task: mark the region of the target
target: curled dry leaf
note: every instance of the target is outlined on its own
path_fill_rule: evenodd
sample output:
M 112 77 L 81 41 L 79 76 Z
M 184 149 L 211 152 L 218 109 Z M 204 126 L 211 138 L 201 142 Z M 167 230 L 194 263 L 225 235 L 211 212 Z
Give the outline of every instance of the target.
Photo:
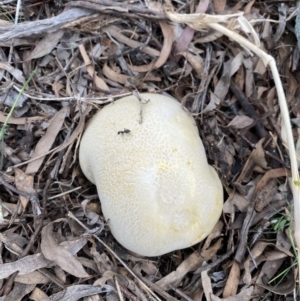
M 42 234 L 41 249 L 44 256 L 49 260 L 60 266 L 64 270 L 72 275 L 76 276 L 81 278 L 89 276 L 84 269 L 81 263 L 65 248 L 59 245 L 54 238 L 52 230 L 54 223 L 62 221 L 64 219 L 60 219 L 50 223 L 42 229 Z

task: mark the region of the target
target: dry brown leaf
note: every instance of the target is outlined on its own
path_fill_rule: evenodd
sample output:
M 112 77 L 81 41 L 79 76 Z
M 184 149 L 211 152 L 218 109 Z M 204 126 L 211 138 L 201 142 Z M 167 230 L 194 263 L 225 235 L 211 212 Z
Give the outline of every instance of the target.
M 108 280 L 113 280 L 114 277 L 119 275 L 117 273 L 109 270 L 108 270 L 104 272 L 101 277 L 97 279 L 94 283 L 95 286 L 98 286 L 103 287 Z
M 120 33 L 120 29 L 117 26 L 111 25 L 109 27 L 105 28 L 105 30 L 104 31 L 109 33 L 109 34 L 120 42 L 125 44 L 130 47 L 134 49 L 140 46 L 140 43 L 131 39 Z M 157 57 L 160 55 L 160 51 L 159 51 L 148 46 L 142 48 L 142 52 L 148 54 L 152 56 Z
M 254 121 L 253 119 L 245 115 L 242 116 L 236 115 L 233 119 L 227 126 L 228 127 L 230 127 L 234 129 L 243 129 L 251 125 Z
M 239 177 L 236 182 L 237 183 L 245 182 L 249 182 L 251 175 L 253 171 L 256 167 L 260 167 L 261 168 L 256 170 L 256 171 L 261 173 L 268 169 L 267 162 L 265 158 L 265 154 L 262 146 L 265 139 L 263 137 L 256 145 L 256 147 L 251 153 L 247 160 Z
M 215 88 L 214 93 L 220 100 L 221 101 L 223 101 L 228 92 L 229 89 L 231 76 L 230 77 L 231 71 L 231 67 L 232 61 L 231 59 L 229 60 L 223 64 L 223 71 L 222 75 L 217 84 Z
M 244 59 L 244 55 L 242 51 L 238 53 L 233 59 L 231 63 L 231 67 L 230 76 L 231 77 L 239 70 L 242 65 L 243 59 Z
M 65 284 L 67 279 L 67 276 L 65 272 L 62 268 L 57 265 L 56 265 L 54 269 L 55 273 L 55 275 L 59 281 L 63 284 Z
M 288 64 L 286 64 L 285 73 L 287 84 L 287 85 L 289 88 L 287 92 L 287 102 L 290 103 L 291 103 L 292 98 L 293 99 L 297 92 L 299 87 L 298 82 L 295 77 L 294 73 L 291 72 L 289 67 Z
M 223 298 L 227 298 L 227 297 L 236 295 L 240 279 L 240 269 L 238 263 L 234 260 L 233 259 L 233 263 L 225 286 L 223 292 Z
M 138 66 L 129 65 L 129 67 L 132 71 L 141 72 L 147 72 L 160 67 L 166 62 L 171 52 L 173 44 L 173 37 L 174 35 L 172 25 L 169 24 L 163 21 L 159 22 L 164 38 L 163 46 L 160 52 L 158 59 L 151 63 L 146 65 Z
M 242 195 L 235 191 L 232 200 L 233 204 L 237 207 L 240 212 L 247 212 L 248 208 L 251 204 L 250 200 L 245 196 Z
M 0 22 L 0 26 L 10 26 L 14 25 L 14 23 L 10 21 L 1 19 Z
M 266 170 L 270 169 L 269 168 L 267 162 L 265 158 L 265 153 L 263 148 L 263 144 L 265 139 L 263 137 L 256 145 L 254 150 L 253 151 L 250 156 L 254 163 L 258 166 Z
M 176 286 L 188 272 L 194 271 L 200 267 L 203 263 L 205 261 L 207 261 L 214 257 L 216 253 L 219 249 L 221 245 L 222 239 L 219 239 L 213 246 L 208 249 L 200 251 L 196 251 L 192 254 L 177 267 L 177 269 L 155 283 L 157 285 L 162 289 L 166 289 L 170 286 Z
M 201 78 L 203 77 L 204 63 L 202 57 L 199 55 L 195 55 L 189 52 L 183 52 L 181 53 L 177 53 L 177 55 L 181 55 L 186 58 L 189 63 L 192 67 L 193 69 L 197 74 L 199 78 Z
M 248 2 L 244 9 L 244 12 L 246 15 L 251 13 L 251 8 L 252 10 L 253 5 L 256 1 L 257 0 L 252 0 Z
M 258 47 L 260 47 L 260 39 L 258 35 L 251 24 L 250 23 L 244 16 L 239 16 L 237 20 L 241 28 L 241 30 L 245 32 L 245 33 L 250 35 L 250 40 L 254 39 L 253 40 L 254 44 Z
M 201 273 L 201 279 L 204 292 L 205 296 L 207 301 L 211 301 L 212 289 L 211 281 L 209 276 L 208 275 L 208 271 L 206 270 L 202 272 Z
M 254 78 L 253 65 L 253 61 L 254 59 L 251 60 L 251 58 L 248 58 L 243 60 L 243 62 L 246 69 L 245 84 L 245 95 L 250 98 L 254 91 Z
M 257 242 L 255 245 L 251 250 L 251 257 L 250 254 L 244 263 L 245 273 L 245 274 L 243 278 L 244 283 L 249 285 L 251 282 L 252 277 L 250 271 L 250 264 L 254 265 L 253 264 L 252 258 L 256 258 L 262 254 L 266 247 L 270 245 L 270 243 L 262 241 Z
M 278 260 L 270 261 L 266 261 L 263 265 L 260 270 L 260 272 L 256 280 L 256 283 L 254 291 L 254 295 L 256 296 L 260 296 L 264 294 L 265 290 L 265 286 L 267 286 L 268 281 L 275 275 L 284 261 L 284 259 L 276 259 Z M 259 299 L 254 297 L 253 301 L 258 301 Z M 289 283 L 293 283 L 293 281 L 289 281 Z M 273 289 L 275 289 L 274 286 Z
M 6 278 L 17 271 L 19 272 L 19 275 L 26 274 L 27 274 L 41 268 L 46 267 L 51 265 L 51 262 L 46 259 L 41 253 L 37 253 L 39 254 L 31 255 L 27 256 L 19 260 L 10 263 L 0 264 L 0 279 L 2 279 Z
M 191 28 L 198 30 L 209 28 L 208 24 L 213 23 L 219 23 L 228 22 L 229 19 L 243 15 L 243 13 L 237 13 L 229 15 L 210 15 L 202 13 L 188 14 L 183 14 L 177 13 L 170 11 L 168 6 L 165 10 L 166 15 L 173 21 L 179 23 L 184 23 L 188 24 Z
M 254 199 L 255 206 L 255 210 L 259 212 L 263 210 L 269 203 L 273 201 L 274 197 L 278 191 L 277 182 L 275 179 L 270 180 L 267 185 L 262 188 L 264 189 L 259 190 Z
M 64 33 L 64 30 L 58 30 L 56 31 L 48 34 L 40 40 L 32 51 L 27 57 L 26 55 L 25 61 L 27 61 L 38 58 L 42 57 L 50 53 L 58 43 L 62 37 Z
M 271 243 L 263 241 L 258 241 L 255 245 L 251 250 L 251 255 L 250 257 L 249 255 L 244 264 L 245 270 L 245 274 L 243 278 L 244 283 L 249 284 L 251 283 L 251 279 L 250 266 L 253 266 L 253 258 L 257 264 L 261 263 L 263 261 L 273 261 L 277 263 L 273 266 L 274 270 L 276 265 L 277 266 L 279 262 L 282 262 L 282 259 L 288 257 L 286 256 L 294 257 L 293 255 L 287 248 L 291 247 L 290 246 L 286 241 L 283 246 L 279 245 L 275 245 Z M 268 246 L 274 247 L 278 250 L 274 251 L 270 251 L 263 253 Z M 277 270 L 273 271 L 275 273 L 276 271 Z M 280 259 L 280 261 L 277 260 Z M 262 269 L 261 272 L 262 274 Z M 274 275 L 270 276 L 271 277 Z
M 88 277 L 89 276 L 84 269 L 82 265 L 66 248 L 59 245 L 54 238 L 52 229 L 55 222 L 59 222 L 65 219 L 59 219 L 50 223 L 42 229 L 41 238 L 42 236 L 41 245 L 41 249 L 44 256 L 49 260 L 60 266 L 64 270 L 73 275 L 80 278 Z
M 254 72 L 255 73 L 257 73 L 261 75 L 265 74 L 267 70 L 267 68 L 264 63 L 263 60 L 259 59 L 255 67 Z M 264 44 L 261 44 L 260 49 L 266 52 L 267 52 L 267 51 L 264 46 Z M 264 89 L 268 89 L 269 88 L 263 87 Z M 260 98 L 259 94 L 257 98 L 260 99 Z
M 182 32 L 179 38 L 176 40 L 176 44 L 174 48 L 173 52 L 176 56 L 179 53 L 184 52 L 187 48 L 188 50 L 189 45 L 193 39 L 195 30 L 187 26 Z M 207 9 L 209 4 L 209 0 L 200 0 L 198 4 L 196 9 L 196 13 L 204 13 Z
M 25 83 L 25 78 L 23 76 L 22 72 L 18 69 L 14 68 L 9 64 L 4 62 L 0 62 L 0 69 L 2 69 L 8 71 L 17 81 L 21 83 Z
M 77 138 L 83 131 L 85 124 L 85 118 L 92 108 L 91 106 L 87 106 L 85 110 L 80 116 L 80 120 L 77 126 L 67 141 L 61 145 L 52 153 L 47 162 L 48 163 L 57 152 L 59 152 L 73 143 Z
M 279 41 L 285 30 L 286 24 L 287 14 L 287 10 L 288 6 L 286 4 L 282 3 L 279 6 L 278 4 L 278 8 L 279 14 L 278 12 L 279 20 L 278 24 L 276 27 L 276 32 L 273 38 L 275 43 L 276 43 Z
M 33 154 L 32 159 L 38 157 L 39 157 L 47 153 L 50 149 L 54 142 L 57 135 L 60 131 L 64 121 L 66 115 L 69 110 L 69 106 L 65 106 L 67 107 L 64 107 L 55 115 L 51 121 L 45 134 L 39 141 L 36 146 L 35 150 Z M 26 174 L 34 174 L 38 171 L 44 160 L 44 157 L 41 158 L 29 163 L 26 169 Z
M 211 297 L 211 301 L 247 301 L 252 300 L 254 294 L 253 291 L 254 290 L 253 286 L 251 286 L 243 290 L 238 294 L 234 296 L 232 296 L 222 299 L 212 294 Z
M 204 246 L 201 248 L 204 250 L 208 248 L 211 244 L 212 241 L 216 238 L 220 237 L 221 234 L 223 229 L 224 223 L 220 220 L 219 220 L 210 233 L 206 239 L 205 242 Z
M 40 121 L 44 121 L 45 120 L 49 118 L 44 116 L 28 117 L 24 117 L 16 118 L 12 116 L 9 119 L 8 124 L 23 125 L 25 125 L 31 123 Z M 0 112 L 0 122 L 3 123 L 6 121 L 7 117 L 8 114 L 1 111 Z
M 216 13 L 217 14 L 222 13 L 224 11 L 226 4 L 227 0 L 214 0 L 213 3 L 214 9 Z
M 59 98 L 60 96 L 59 91 L 65 88 L 65 84 L 64 86 L 62 83 L 55 81 L 52 85 L 52 89 L 54 93 L 56 98 Z
M 15 168 L 15 182 L 16 188 L 29 194 L 33 194 L 32 195 L 36 193 L 34 189 L 33 190 L 34 177 L 29 175 L 26 175 L 21 169 Z M 29 201 L 28 198 L 24 197 L 25 196 L 20 196 L 20 200 L 22 204 L 23 208 L 26 208 Z
M 27 284 L 15 283 L 11 292 L 6 296 L 5 301 L 20 301 L 35 288 L 35 284 Z
M 109 270 L 116 272 L 117 271 L 117 267 L 115 266 L 105 252 L 101 253 L 100 253 L 96 250 L 96 246 L 94 245 L 93 244 L 90 250 L 92 256 L 101 274 L 105 273 L 103 272 Z
M 133 271 L 137 273 L 142 275 L 141 271 L 142 271 L 147 274 L 146 275 L 150 276 L 154 276 L 159 277 L 160 273 L 158 269 L 153 262 L 147 261 L 143 261 L 139 262 L 134 266 Z
M 210 92 L 210 101 L 208 105 L 201 111 L 201 114 L 205 114 L 213 110 L 218 107 L 219 103 L 220 105 L 220 100 L 211 90 Z
M 104 285 L 103 287 L 99 287 L 91 285 L 76 285 L 72 284 L 74 285 L 68 287 L 64 290 L 55 294 L 54 294 L 49 297 L 45 299 L 42 300 L 45 301 L 76 301 L 82 298 L 93 295 L 97 294 L 106 293 L 114 291 L 113 287 L 112 287 L 108 285 Z
M 109 79 L 115 82 L 123 84 L 126 84 L 127 80 L 131 77 L 126 75 L 125 75 L 114 71 L 114 70 L 109 67 L 107 63 L 105 63 L 102 70 L 104 75 Z
M 49 278 L 38 271 L 35 271 L 25 274 L 22 275 L 18 274 L 15 279 L 16 282 L 27 284 L 46 284 L 50 282 L 51 281 Z
M 264 261 L 270 261 L 279 259 L 287 257 L 287 254 L 284 253 L 280 251 L 272 250 L 274 251 L 265 251 L 262 255 L 258 256 L 256 260 L 258 264 Z
M 32 292 L 29 298 L 34 301 L 41 301 L 47 298 L 47 295 L 40 289 L 36 287 Z
M 86 66 L 87 71 L 89 75 L 93 78 L 94 83 L 97 88 L 104 91 L 108 91 L 110 90 L 104 80 L 97 76 L 96 72 L 92 63 L 91 62 L 89 57 L 83 45 L 82 44 L 78 46 L 79 49 L 82 57 Z

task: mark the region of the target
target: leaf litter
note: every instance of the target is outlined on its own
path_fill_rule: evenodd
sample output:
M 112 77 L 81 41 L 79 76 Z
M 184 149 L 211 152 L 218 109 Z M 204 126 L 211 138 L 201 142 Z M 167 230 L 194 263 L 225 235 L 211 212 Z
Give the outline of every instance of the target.
M 1 146 L 2 159 L 0 213 L 0 300 L 134 300 L 292 300 L 299 291 L 298 262 L 294 235 L 293 198 L 289 184 L 291 177 L 290 166 L 274 80 L 264 62 L 240 44 L 207 26 L 207 22 L 218 23 L 242 35 L 274 58 L 284 85 L 299 161 L 299 51 L 294 31 L 296 8 L 294 2 L 275 3 L 250 1 L 206 0 L 184 2 L 164 1 L 162 5 L 148 0 L 119 3 L 111 0 L 81 1 L 25 4 L 30 17 L 14 25 L 8 22 L 0 26 L 1 65 L 0 122 L 6 122 L 6 117 L 25 81 L 36 68 L 36 73 L 19 100 L 18 108 L 9 119 Z M 130 253 L 115 241 L 103 216 L 95 187 L 84 178 L 78 163 L 78 146 L 86 120 L 110 101 L 138 92 L 169 93 L 177 97 L 196 119 L 209 160 L 221 177 L 225 193 L 223 214 L 211 234 L 198 245 L 155 258 L 144 258 Z M 186 25 L 172 22 L 168 18 L 173 10 Z M 12 4 L 3 4 L 4 9 L 15 17 L 17 7 Z M 6 21 L 6 14 L 1 12 L 1 21 Z

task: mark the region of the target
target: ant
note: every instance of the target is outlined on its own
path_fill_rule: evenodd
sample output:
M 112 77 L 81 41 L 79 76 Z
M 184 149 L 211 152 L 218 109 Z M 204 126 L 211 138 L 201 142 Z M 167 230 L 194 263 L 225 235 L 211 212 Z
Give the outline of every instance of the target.
M 128 128 L 127 130 L 125 127 L 123 131 L 119 131 L 117 132 L 118 136 L 120 133 L 121 135 L 130 133 L 131 132 Z

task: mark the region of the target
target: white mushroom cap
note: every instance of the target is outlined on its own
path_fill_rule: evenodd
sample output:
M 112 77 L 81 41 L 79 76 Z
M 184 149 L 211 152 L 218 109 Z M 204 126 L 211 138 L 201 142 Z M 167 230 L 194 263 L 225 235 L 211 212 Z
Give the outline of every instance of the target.
M 134 96 L 125 97 L 106 106 L 92 118 L 82 138 L 79 156 L 81 168 L 88 179 L 96 185 L 101 203 L 104 216 L 109 222 L 112 233 L 119 243 L 128 249 L 138 254 L 146 256 L 158 256 L 175 250 L 189 247 L 204 239 L 210 232 L 220 217 L 223 203 L 223 191 L 221 182 L 216 172 L 207 162 L 205 151 L 193 118 L 186 113 L 178 102 L 170 97 L 149 93 L 140 95 L 145 100 L 150 100 L 142 106 L 142 123 L 140 123 L 140 101 Z

